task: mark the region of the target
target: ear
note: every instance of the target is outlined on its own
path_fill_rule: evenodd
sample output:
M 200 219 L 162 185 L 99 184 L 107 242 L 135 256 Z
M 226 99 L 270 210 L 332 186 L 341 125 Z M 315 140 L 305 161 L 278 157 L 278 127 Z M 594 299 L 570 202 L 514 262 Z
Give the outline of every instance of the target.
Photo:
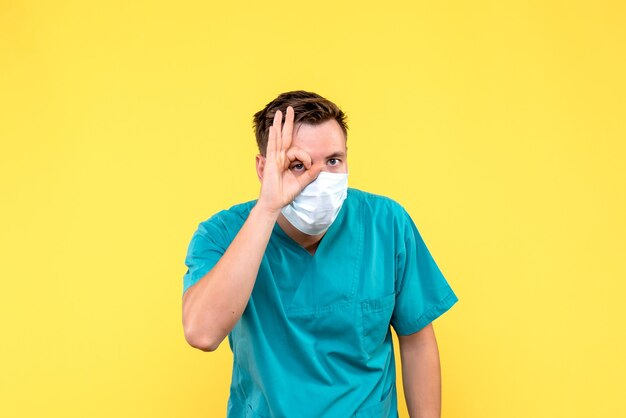
M 265 157 L 260 154 L 256 154 L 256 168 L 257 174 L 259 181 L 262 181 L 265 162 L 266 161 Z

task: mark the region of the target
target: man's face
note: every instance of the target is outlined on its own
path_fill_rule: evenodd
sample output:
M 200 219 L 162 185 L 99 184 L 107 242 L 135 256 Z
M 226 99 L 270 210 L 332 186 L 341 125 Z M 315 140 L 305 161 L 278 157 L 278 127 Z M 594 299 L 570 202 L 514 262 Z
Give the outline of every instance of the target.
M 310 155 L 312 165 L 316 165 L 320 167 L 322 171 L 334 173 L 348 173 L 346 138 L 340 126 L 336 120 L 331 119 L 316 125 L 302 123 L 295 125 L 294 130 L 291 147 L 298 147 Z M 300 161 L 296 160 L 291 163 L 289 168 L 296 176 L 300 175 L 306 170 L 304 166 Z M 261 179 L 265 158 L 257 159 L 257 167 L 259 176 Z
M 319 165 L 323 171 L 327 171 L 333 173 L 348 173 L 346 139 L 340 126 L 334 118 L 317 125 L 305 124 L 296 125 L 292 142 L 292 146 L 298 147 L 308 153 L 311 158 L 312 165 Z M 298 161 L 294 161 L 289 168 L 297 175 L 301 174 L 305 169 L 302 163 Z

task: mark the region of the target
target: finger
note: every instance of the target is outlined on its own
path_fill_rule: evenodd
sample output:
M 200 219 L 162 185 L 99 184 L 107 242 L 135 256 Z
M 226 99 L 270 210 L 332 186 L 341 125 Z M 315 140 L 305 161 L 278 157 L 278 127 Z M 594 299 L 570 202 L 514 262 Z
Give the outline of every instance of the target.
M 272 125 L 269 127 L 268 140 L 266 147 L 266 158 L 271 158 L 273 159 L 276 153 L 276 135 Z
M 282 112 L 279 110 L 277 110 L 274 116 L 273 125 L 276 137 L 277 145 L 276 150 L 277 148 L 277 152 L 279 152 L 283 150 L 282 139 L 281 130 L 282 132 Z
M 286 154 L 287 158 L 287 165 L 291 164 L 292 162 L 297 160 L 303 163 L 306 169 L 310 169 L 312 164 L 310 155 L 302 149 L 294 146 L 288 149 Z
M 286 112 L 285 121 L 281 136 L 283 144 L 284 149 L 289 149 L 290 145 L 291 147 L 293 129 L 294 119 L 294 110 L 292 106 L 288 106 Z
M 307 170 L 299 176 L 298 175 L 297 179 L 303 189 L 305 187 L 309 184 L 316 179 L 322 170 L 322 167 L 319 165 L 314 165 L 309 169 Z

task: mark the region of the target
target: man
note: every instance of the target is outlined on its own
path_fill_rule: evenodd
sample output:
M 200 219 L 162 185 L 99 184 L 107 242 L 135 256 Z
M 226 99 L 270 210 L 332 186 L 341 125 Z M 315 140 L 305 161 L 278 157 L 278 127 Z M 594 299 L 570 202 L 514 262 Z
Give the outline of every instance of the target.
M 440 368 L 437 344 L 431 322 L 457 302 L 457 298 L 431 256 L 414 223 L 401 205 L 388 198 L 347 187 L 347 128 L 344 114 L 336 105 L 315 93 L 296 91 L 281 94 L 253 117 L 260 154 L 256 156 L 256 171 L 261 184 L 259 199 L 233 206 L 200 223 L 191 240 L 185 262 L 188 268 L 183 280 L 183 324 L 187 343 L 204 351 L 214 351 L 227 335 L 234 359 L 227 417 L 370 417 L 398 417 L 395 363 L 390 324 L 399 337 L 405 398 L 411 417 L 429 418 L 440 417 L 441 401 Z

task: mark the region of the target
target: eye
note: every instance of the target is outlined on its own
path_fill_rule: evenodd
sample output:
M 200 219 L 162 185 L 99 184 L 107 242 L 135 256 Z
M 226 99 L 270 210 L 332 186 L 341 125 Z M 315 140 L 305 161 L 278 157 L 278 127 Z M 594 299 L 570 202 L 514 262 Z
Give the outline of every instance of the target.
M 304 169 L 304 164 L 302 163 L 298 163 L 294 164 L 289 168 L 296 171 L 300 171 Z
M 332 166 L 338 165 L 340 162 L 340 160 L 335 158 L 332 158 L 328 160 L 328 164 Z

